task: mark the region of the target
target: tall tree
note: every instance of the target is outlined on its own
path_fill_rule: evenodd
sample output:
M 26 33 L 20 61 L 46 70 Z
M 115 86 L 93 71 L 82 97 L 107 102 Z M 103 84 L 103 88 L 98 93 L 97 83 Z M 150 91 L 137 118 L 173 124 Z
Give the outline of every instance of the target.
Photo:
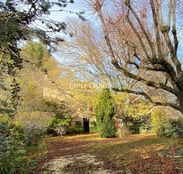
M 125 92 L 143 96 L 156 106 L 161 106 L 170 107 L 183 113 L 183 75 L 182 64 L 179 55 L 179 51 L 183 48 L 179 45 L 178 28 L 177 30 L 178 19 L 177 0 L 171 0 L 166 3 L 160 0 L 149 0 L 144 3 L 140 2 L 127 0 L 121 1 L 111 1 L 111 3 L 115 5 L 110 7 L 110 11 L 114 11 L 111 16 L 109 12 L 104 14 L 105 1 L 101 0 L 97 0 L 92 5 L 98 16 L 99 16 L 106 42 L 113 65 L 117 70 L 130 79 L 133 79 L 138 85 L 134 88 L 130 89 L 122 87 L 114 88 L 114 90 L 121 92 Z M 154 99 L 149 91 L 150 90 L 156 90 L 161 93 L 165 93 L 169 97 L 165 102 Z M 118 38 L 118 42 L 114 42 L 114 38 Z M 118 53 L 122 51 L 122 55 Z M 128 67 L 133 67 L 132 69 Z
M 116 135 L 116 130 L 114 122 L 114 118 L 113 118 L 115 115 L 115 108 L 114 101 L 110 93 L 109 89 L 104 89 L 101 95 L 98 103 L 96 109 L 96 113 L 97 124 L 100 132 L 100 136 L 106 138 L 115 137 Z

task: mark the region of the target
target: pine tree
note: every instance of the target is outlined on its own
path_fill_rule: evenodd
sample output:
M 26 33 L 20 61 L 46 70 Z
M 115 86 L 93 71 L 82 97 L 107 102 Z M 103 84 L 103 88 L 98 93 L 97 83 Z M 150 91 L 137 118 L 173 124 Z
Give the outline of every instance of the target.
M 114 117 L 115 113 L 115 106 L 114 101 L 110 93 L 110 90 L 108 89 L 104 89 L 100 97 L 98 104 L 96 108 L 96 113 L 97 125 L 100 132 L 100 136 L 104 138 L 108 138 L 115 137 L 116 135 L 116 130 L 113 117 Z

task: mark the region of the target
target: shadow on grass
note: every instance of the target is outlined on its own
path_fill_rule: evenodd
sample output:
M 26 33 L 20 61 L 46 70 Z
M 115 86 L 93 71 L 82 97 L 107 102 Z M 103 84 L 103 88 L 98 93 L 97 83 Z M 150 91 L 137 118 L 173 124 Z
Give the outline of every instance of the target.
M 131 152 L 137 148 L 137 149 L 142 148 L 140 149 L 147 148 L 151 148 L 157 146 L 164 146 L 172 144 L 175 141 L 173 140 L 161 138 L 157 138 L 156 136 L 150 136 L 140 137 L 132 136 L 130 137 L 129 137 L 121 139 L 112 139 L 104 141 L 99 141 L 96 143 L 93 142 L 93 145 L 91 150 L 96 151 L 98 151 L 102 153 L 107 151 L 109 153 L 107 154 L 119 153 L 119 152 L 123 153 L 127 152 Z M 157 149 L 151 149 L 153 151 Z
M 127 142 L 121 141 L 123 142 L 117 141 L 119 142 L 109 142 L 96 144 L 91 148 L 90 153 L 97 156 L 98 159 L 105 161 L 105 166 L 110 169 L 117 170 L 121 170 L 130 171 L 131 173 L 140 174 L 160 174 L 164 173 L 169 174 L 178 174 L 174 160 L 170 157 L 164 156 L 162 155 L 165 150 L 166 148 L 166 150 L 171 146 L 176 143 L 177 139 L 171 139 L 159 138 L 155 136 L 147 136 L 143 137 L 140 139 L 136 136 L 133 137 L 127 138 Z M 130 138 L 134 138 L 133 140 Z
M 52 160 L 54 158 L 71 156 L 83 154 L 90 154 L 94 155 L 98 159 L 104 161 L 104 168 L 115 171 L 122 170 L 128 171 L 128 169 L 131 173 L 140 174 L 162 174 L 163 172 L 167 174 L 177 174 L 176 168 L 174 162 L 171 158 L 163 157 L 159 155 L 163 150 L 172 145 L 177 141 L 175 139 L 171 139 L 159 138 L 154 135 L 134 135 L 126 137 L 120 138 L 115 138 L 105 139 L 99 138 L 99 134 L 92 134 L 86 135 L 87 134 L 83 135 L 64 137 L 59 137 L 47 138 L 46 141 L 48 145 L 48 153 L 46 158 L 43 162 Z

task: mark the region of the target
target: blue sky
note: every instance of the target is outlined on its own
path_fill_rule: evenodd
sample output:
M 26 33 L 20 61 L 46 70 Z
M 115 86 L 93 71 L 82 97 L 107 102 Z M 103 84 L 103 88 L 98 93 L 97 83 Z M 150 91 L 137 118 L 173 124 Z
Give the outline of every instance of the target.
M 77 12 L 84 10 L 83 4 L 85 3 L 81 0 L 75 0 L 75 2 L 70 4 L 68 4 L 68 6 L 63 10 Z M 76 15 L 73 15 L 68 12 L 52 12 L 50 16 L 49 17 L 57 21 L 62 21 L 68 17 L 74 16 L 73 17 Z M 55 8 L 54 10 L 56 10 Z
M 85 15 L 87 19 L 93 23 L 94 27 L 99 27 L 99 23 L 97 21 L 97 17 L 95 15 L 91 14 L 91 11 L 86 7 L 87 5 L 85 0 L 75 0 L 73 4 L 69 4 L 65 9 L 67 11 L 77 12 L 82 11 L 86 11 L 86 13 Z M 48 18 L 52 19 L 56 21 L 68 21 L 67 19 L 71 17 L 78 17 L 74 14 L 72 14 L 68 12 L 60 12 L 52 11 L 51 15 Z M 183 57 L 183 48 L 182 50 L 183 44 L 183 36 L 182 27 L 180 27 L 178 32 L 179 36 L 179 57 Z M 64 58 L 62 56 L 58 54 L 53 54 L 56 55 L 57 60 L 62 61 L 60 60 Z M 181 20 L 178 16 L 178 23 L 182 23 L 182 18 Z M 54 10 L 56 10 L 55 8 Z
M 89 6 L 86 2 L 86 0 L 75 0 L 74 3 L 68 4 L 69 5 L 65 8 L 64 9 L 65 11 L 60 12 L 56 11 L 52 11 L 51 15 L 48 17 L 56 21 L 67 21 L 68 18 L 72 18 L 74 17 L 78 18 L 76 14 L 69 13 L 69 11 L 74 12 L 78 12 L 85 11 L 84 18 L 85 16 L 87 20 L 92 22 L 95 26 L 97 18 L 96 15 L 93 14 L 93 10 L 92 12 L 90 8 L 89 10 Z M 52 9 L 55 10 L 57 9 Z
M 53 20 L 62 22 L 63 21 L 67 23 L 69 20 L 69 18 L 75 18 L 79 20 L 77 15 L 75 14 L 69 13 L 69 11 L 74 12 L 86 11 L 85 12 L 84 16 L 88 21 L 92 22 L 92 24 L 95 28 L 99 27 L 100 23 L 99 24 L 97 16 L 93 14 L 93 13 L 87 6 L 87 4 L 85 0 L 75 0 L 73 4 L 69 4 L 64 10 L 66 11 L 59 12 L 54 9 L 53 10 L 50 16 L 48 16 L 49 19 L 53 19 Z M 56 59 L 56 60 L 62 64 L 63 64 L 68 61 L 66 59 L 62 53 L 60 52 L 57 52 L 53 53 L 53 55 Z

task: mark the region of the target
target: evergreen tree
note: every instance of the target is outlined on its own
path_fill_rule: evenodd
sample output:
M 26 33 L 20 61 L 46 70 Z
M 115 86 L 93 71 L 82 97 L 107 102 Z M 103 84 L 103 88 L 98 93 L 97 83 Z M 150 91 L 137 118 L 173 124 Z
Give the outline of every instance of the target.
M 97 125 L 99 129 L 101 138 L 102 137 L 105 138 L 115 137 L 116 135 L 116 130 L 113 117 L 115 116 L 115 106 L 114 101 L 110 93 L 110 90 L 108 89 L 104 89 L 100 97 L 98 104 L 96 108 L 96 113 Z

